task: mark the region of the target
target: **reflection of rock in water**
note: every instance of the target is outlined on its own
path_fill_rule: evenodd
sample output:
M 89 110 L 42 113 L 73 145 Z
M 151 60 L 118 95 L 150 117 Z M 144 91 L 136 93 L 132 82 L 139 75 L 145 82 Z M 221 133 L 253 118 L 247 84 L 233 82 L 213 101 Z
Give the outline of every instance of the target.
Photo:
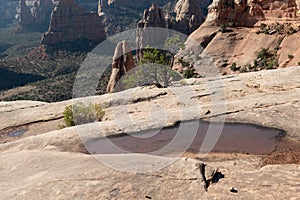
M 185 126 L 184 130 L 179 129 L 179 125 L 172 127 L 163 129 L 159 131 L 153 136 L 153 130 L 149 131 L 144 131 L 131 135 L 109 138 L 110 145 L 105 145 L 107 139 L 101 139 L 89 142 L 85 145 L 90 152 L 94 152 L 100 154 L 114 154 L 126 152 L 129 153 L 145 153 L 153 155 L 170 155 L 178 153 L 190 152 L 195 153 L 205 153 L 211 151 L 204 146 L 210 146 L 204 144 L 205 136 L 211 132 L 208 131 L 211 126 L 217 126 L 220 124 L 216 124 L 207 122 L 199 121 L 199 125 L 197 133 L 193 133 L 194 127 L 187 126 L 189 122 L 181 122 L 181 126 Z M 283 131 L 276 129 L 272 129 L 261 127 L 254 125 L 225 123 L 220 136 L 217 142 L 213 147 L 212 152 L 238 153 L 261 154 L 266 154 L 273 151 L 275 149 L 278 135 L 282 134 Z M 196 134 L 189 146 L 186 143 L 187 137 L 192 134 Z M 166 148 L 171 142 L 175 144 Z M 182 136 L 177 137 L 183 132 Z M 111 145 L 112 142 L 115 145 Z

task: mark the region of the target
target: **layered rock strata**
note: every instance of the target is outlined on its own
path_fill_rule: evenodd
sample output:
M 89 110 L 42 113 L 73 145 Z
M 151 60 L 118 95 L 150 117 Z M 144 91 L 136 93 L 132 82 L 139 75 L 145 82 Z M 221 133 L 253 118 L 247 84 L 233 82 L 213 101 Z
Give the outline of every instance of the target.
M 54 45 L 64 43 L 70 43 L 80 41 L 84 43 L 91 43 L 94 45 L 99 43 L 106 39 L 106 34 L 102 22 L 97 13 L 88 13 L 81 7 L 74 2 L 74 0 L 60 0 L 54 9 L 51 16 L 51 20 L 49 29 L 44 35 L 42 39 L 41 43 L 47 45 Z

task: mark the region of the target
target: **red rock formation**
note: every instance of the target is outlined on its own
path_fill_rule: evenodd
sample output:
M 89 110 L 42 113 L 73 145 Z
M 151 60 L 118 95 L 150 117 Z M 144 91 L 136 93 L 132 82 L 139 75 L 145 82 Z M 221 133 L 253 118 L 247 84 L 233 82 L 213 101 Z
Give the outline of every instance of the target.
M 207 17 L 210 25 L 215 24 L 224 24 L 230 22 L 234 22 L 236 26 L 246 26 L 250 27 L 254 26 L 258 22 L 264 20 L 280 20 L 280 21 L 289 19 L 292 20 L 299 18 L 299 2 L 296 0 L 279 1 L 273 0 L 243 0 L 239 1 L 229 0 L 215 0 L 209 7 L 209 13 Z
M 75 42 L 79 40 L 84 40 L 89 41 L 96 44 L 101 42 L 106 39 L 106 34 L 102 23 L 97 13 L 87 13 L 83 8 L 79 6 L 72 0 L 60 0 L 54 9 L 52 13 L 50 25 L 48 32 L 45 33 L 42 39 L 42 44 L 51 45 L 62 43 L 68 43 Z
M 149 46 L 153 46 L 153 44 L 163 43 L 165 41 L 161 41 L 161 36 L 160 38 L 159 30 L 151 29 L 147 29 L 150 27 L 167 28 L 167 23 L 165 19 L 165 16 L 162 9 L 154 4 L 149 8 L 150 9 L 144 11 L 143 19 L 137 23 L 137 36 L 136 40 L 138 53 L 137 55 L 138 61 L 142 54 L 142 49 L 149 45 Z
M 118 43 L 116 47 L 113 59 L 112 67 L 112 71 L 109 82 L 107 86 L 107 92 L 113 92 L 113 91 L 117 85 L 119 80 L 121 79 L 121 77 L 131 70 L 131 69 L 135 67 L 135 66 L 130 45 L 125 41 Z
M 200 74 L 215 66 L 222 74 L 236 73 L 256 70 L 290 66 L 296 66 L 299 61 L 300 49 L 297 42 L 300 38 L 300 25 L 299 0 L 287 0 L 283 1 L 269 0 L 214 0 L 209 7 L 207 19 L 197 30 L 192 33 L 186 43 L 186 48 L 184 52 L 190 52 L 187 54 L 177 55 L 186 59 L 193 58 L 192 63 Z M 270 54 L 272 59 L 269 63 L 264 59 L 264 66 L 261 68 L 258 55 L 263 49 Z M 232 21 L 233 27 L 227 27 L 227 31 L 220 31 L 222 25 L 227 24 Z M 183 66 L 174 66 L 178 71 L 182 70 Z
M 174 11 L 177 15 L 176 16 L 176 25 L 175 23 L 174 27 L 176 30 L 186 34 L 189 34 L 196 30 L 203 22 L 205 20 L 205 16 L 203 15 L 202 10 L 200 6 L 201 4 L 201 0 L 179 0 L 176 5 Z
M 42 28 L 46 27 L 49 25 L 50 17 L 51 12 L 54 6 L 53 2 L 50 0 L 34 0 L 28 1 L 24 0 L 20 0 L 20 4 L 18 12 L 18 15 L 19 23 L 21 26 L 34 28 L 39 29 L 40 26 L 44 26 Z
M 165 28 L 166 26 L 165 16 L 162 9 L 154 4 L 152 4 L 152 5 L 149 9 L 144 11 L 143 19 L 142 20 L 138 22 L 138 28 L 151 27 L 158 27 Z

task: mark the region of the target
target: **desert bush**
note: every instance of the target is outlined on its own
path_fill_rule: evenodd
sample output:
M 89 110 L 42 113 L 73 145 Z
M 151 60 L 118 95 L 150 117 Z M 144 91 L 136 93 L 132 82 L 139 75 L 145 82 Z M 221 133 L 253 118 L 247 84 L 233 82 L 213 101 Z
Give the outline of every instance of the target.
M 195 75 L 195 71 L 192 69 L 189 69 L 185 70 L 183 74 L 184 78 L 189 79 L 189 78 L 193 78 Z
M 230 68 L 232 71 L 236 71 L 237 69 L 237 65 L 235 61 L 234 64 L 233 62 Z
M 278 58 L 276 54 L 276 52 L 270 50 L 265 48 L 262 48 L 257 54 L 257 58 L 258 59 L 254 60 L 254 64 L 253 69 L 255 70 L 268 69 L 272 69 L 278 66 Z
M 99 121 L 101 121 L 105 113 L 102 109 L 101 105 L 97 103 L 93 104 L 91 103 L 87 105 L 86 105 L 82 103 L 77 103 L 77 104 L 66 106 L 64 112 L 63 111 L 65 125 L 60 125 L 59 128 L 75 126 L 76 125 L 85 124 L 94 122 Z
M 244 73 L 247 72 L 247 67 L 246 66 L 242 66 L 240 69 L 240 73 Z
M 156 85 L 160 85 L 165 88 L 169 86 L 172 81 L 178 81 L 182 79 L 181 75 L 176 72 L 177 71 L 172 70 L 169 65 L 165 65 L 153 63 L 148 63 L 135 68 L 128 73 L 120 79 L 119 84 L 120 82 L 120 89 L 116 88 L 116 91 L 135 87 L 155 84 Z
M 295 58 L 294 57 L 293 55 L 289 54 L 288 53 L 288 58 L 291 59 Z
M 287 31 L 287 34 L 290 35 L 291 35 L 297 32 L 298 31 L 293 28 L 293 27 L 289 27 Z
M 226 24 L 222 24 L 220 28 L 220 32 L 225 33 L 227 30 L 227 25 Z

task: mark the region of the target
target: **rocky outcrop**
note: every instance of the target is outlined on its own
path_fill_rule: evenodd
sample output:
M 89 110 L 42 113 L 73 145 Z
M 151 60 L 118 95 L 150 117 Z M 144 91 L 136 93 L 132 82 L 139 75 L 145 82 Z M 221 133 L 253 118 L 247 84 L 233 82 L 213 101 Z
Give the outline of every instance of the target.
M 176 5 L 174 11 L 177 15 L 176 16 L 176 24 L 173 25 L 175 30 L 179 31 L 188 35 L 194 31 L 202 24 L 205 19 L 205 17 L 200 6 L 201 4 L 201 0 L 179 0 Z
M 152 4 L 152 6 L 148 9 L 144 11 L 144 13 L 143 17 L 141 21 L 139 21 L 137 26 L 138 28 L 153 27 L 157 27 L 164 28 L 166 27 L 165 16 L 163 11 L 161 8 L 154 4 Z
M 185 59 L 186 61 L 189 57 L 193 57 L 193 65 L 200 74 L 209 66 L 215 66 L 223 74 L 228 74 L 266 69 L 299 65 L 300 61 L 296 56 L 299 55 L 300 49 L 292 44 L 287 45 L 287 41 L 295 40 L 299 40 L 300 36 L 299 9 L 298 11 L 297 1 L 292 0 L 288 1 L 245 1 L 235 1 L 215 0 L 209 7 L 209 13 L 204 23 L 195 31 L 190 36 L 186 43 L 186 49 L 182 52 L 189 52 Z M 261 54 L 269 54 L 270 59 L 264 59 L 261 63 Z M 183 66 L 177 65 L 173 68 L 182 71 Z M 260 67 L 262 62 L 265 63 L 264 67 Z M 181 58 L 185 56 L 177 55 Z
M 237 26 L 245 26 L 252 27 L 258 22 L 262 20 L 273 20 L 273 21 L 277 19 L 281 21 L 289 19 L 291 20 L 299 18 L 299 2 L 296 0 L 281 1 L 269 0 L 253 0 L 249 1 L 245 0 L 238 1 L 228 0 L 214 0 L 212 4 L 208 7 L 208 18 L 211 23 L 221 24 L 225 24 L 229 22 L 233 23 Z
M 19 24 L 22 26 L 26 28 L 37 29 L 44 29 L 44 28 L 49 26 L 50 16 L 52 10 L 54 6 L 53 2 L 50 0 L 34 0 L 28 1 L 24 0 L 20 0 L 20 5 L 19 7 L 17 16 L 19 20 Z
M 83 8 L 77 5 L 74 0 L 60 0 L 54 9 L 51 16 L 51 20 L 49 29 L 44 35 L 42 39 L 41 43 L 47 45 L 57 45 L 67 43 L 73 43 L 78 42 L 82 45 L 89 45 L 93 46 L 101 42 L 106 39 L 106 34 L 102 23 L 97 13 L 90 13 L 86 12 Z
M 132 52 L 130 45 L 125 41 L 124 41 L 117 44 L 114 54 L 112 66 L 112 70 L 110 78 L 107 87 L 107 92 L 112 93 L 117 86 L 118 86 L 118 82 L 121 78 L 124 75 L 128 72 L 133 68 L 135 67 L 135 64 L 133 59 Z
M 164 28 L 168 28 L 167 26 L 168 24 L 165 18 L 165 16 L 163 10 L 158 6 L 154 4 L 153 3 L 151 7 L 150 8 L 145 10 L 144 13 L 142 20 L 139 21 L 137 25 L 137 35 L 136 39 L 137 49 L 137 59 L 139 60 L 142 55 L 143 48 L 144 48 L 149 45 L 149 46 L 153 47 L 155 43 L 156 44 L 160 44 L 165 42 L 162 40 L 159 29 L 152 29 L 149 27 Z

